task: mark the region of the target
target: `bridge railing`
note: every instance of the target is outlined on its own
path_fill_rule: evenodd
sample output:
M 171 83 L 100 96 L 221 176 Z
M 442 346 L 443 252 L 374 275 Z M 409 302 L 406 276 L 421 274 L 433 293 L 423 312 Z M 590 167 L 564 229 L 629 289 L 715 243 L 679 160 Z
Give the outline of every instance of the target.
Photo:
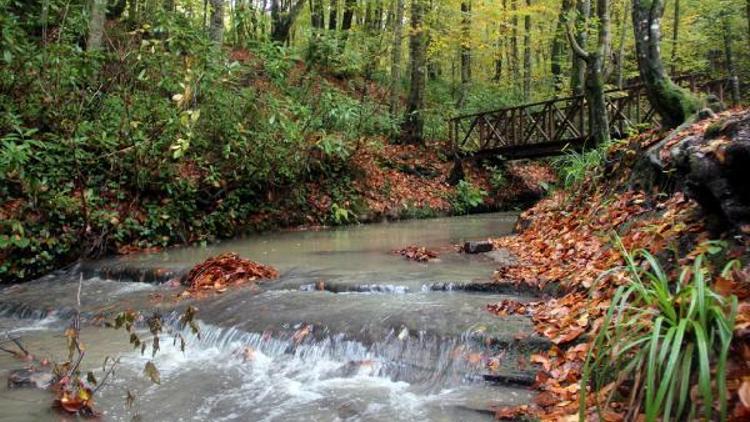
M 524 149 L 529 154 L 544 155 L 561 150 L 565 144 L 582 144 L 588 140 L 590 132 L 590 108 L 584 96 L 572 96 L 482 112 L 460 115 L 449 120 L 449 130 L 453 152 L 458 156 L 480 152 L 499 153 Z M 643 124 L 653 125 L 658 123 L 658 117 L 648 101 L 644 84 L 636 84 L 621 89 L 613 89 L 605 92 L 607 108 L 612 136 L 618 138 L 624 137 L 631 129 Z M 731 78 L 708 80 L 695 75 L 690 75 L 672 79 L 685 88 L 714 95 L 723 102 L 732 82 Z

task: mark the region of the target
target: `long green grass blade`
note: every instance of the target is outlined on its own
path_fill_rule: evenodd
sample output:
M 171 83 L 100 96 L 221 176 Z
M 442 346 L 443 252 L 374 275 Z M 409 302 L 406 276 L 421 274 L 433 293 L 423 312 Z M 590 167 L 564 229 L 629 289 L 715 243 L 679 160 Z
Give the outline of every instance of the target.
M 659 344 L 659 340 L 661 332 L 661 326 L 665 318 L 660 316 L 656 318 L 652 331 L 651 340 L 649 346 L 649 352 L 647 366 L 646 399 L 646 421 L 654 421 L 658 410 L 654 406 L 656 391 L 655 385 L 657 374 L 657 355 Z
M 675 331 L 674 340 L 671 346 L 671 350 L 667 364 L 662 373 L 663 374 L 654 406 L 660 408 L 665 396 L 668 394 L 672 395 L 675 383 L 671 380 L 676 377 L 675 371 L 680 360 L 680 355 L 682 351 L 684 335 L 687 329 L 688 321 L 683 319 L 678 326 L 674 328 Z M 668 350 L 666 345 L 665 345 L 662 351 Z
M 680 369 L 678 374 L 680 378 L 678 397 L 679 398 L 677 412 L 674 416 L 679 419 L 683 413 L 688 399 L 691 380 L 694 345 L 693 343 L 688 343 L 685 348 L 681 361 Z
M 698 383 L 699 389 L 704 401 L 703 405 L 706 419 L 710 420 L 712 411 L 713 400 L 713 396 L 711 388 L 710 365 L 710 358 L 709 353 L 708 338 L 702 325 L 698 322 L 692 321 L 693 324 L 698 351 L 699 372 Z

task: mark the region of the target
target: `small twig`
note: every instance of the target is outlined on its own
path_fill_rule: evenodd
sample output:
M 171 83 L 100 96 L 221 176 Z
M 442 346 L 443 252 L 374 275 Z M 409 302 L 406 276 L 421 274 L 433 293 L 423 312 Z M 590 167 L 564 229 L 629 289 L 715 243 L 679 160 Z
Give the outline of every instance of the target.
M 78 288 L 77 293 L 77 301 L 76 314 L 73 323 L 73 328 L 75 332 L 75 336 L 74 340 L 76 349 L 79 355 L 75 365 L 72 366 L 67 375 L 72 376 L 78 369 L 85 355 L 85 351 L 81 349 L 79 340 L 80 332 L 80 317 L 81 299 L 81 295 L 83 275 L 81 273 L 79 280 Z
M 106 381 L 109 377 L 111 375 L 114 373 L 114 370 L 117 364 L 119 364 L 120 359 L 118 358 L 114 360 L 110 367 L 99 382 L 97 386 L 93 389 L 93 394 L 96 394 L 99 390 L 99 389 L 105 385 Z
M 23 346 L 19 338 L 10 338 L 13 343 L 23 352 L 25 356 L 29 356 L 30 354 L 27 349 Z
M 8 349 L 2 346 L 0 346 L 0 350 L 17 357 L 19 356 L 19 353 L 16 351 Z

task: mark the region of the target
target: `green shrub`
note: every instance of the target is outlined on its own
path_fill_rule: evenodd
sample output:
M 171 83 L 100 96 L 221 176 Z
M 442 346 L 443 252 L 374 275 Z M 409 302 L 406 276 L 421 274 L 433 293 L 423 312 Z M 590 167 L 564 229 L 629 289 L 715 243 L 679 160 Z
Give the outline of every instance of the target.
M 469 182 L 462 180 L 457 184 L 455 195 L 451 202 L 455 213 L 458 214 L 467 214 L 484 203 L 484 198 L 489 194 L 480 188 L 475 186 Z
M 692 266 L 683 268 L 678 279 L 671 279 L 655 257 L 643 249 L 632 255 L 625 250 L 618 238 L 617 242 L 625 258 L 629 282 L 617 289 L 600 330 L 591 347 L 584 366 L 582 384 L 591 386 L 594 392 L 613 382 L 617 383 L 611 394 L 616 394 L 619 386 L 627 385 L 631 395 L 621 401 L 633 403 L 631 411 L 637 413 L 640 408 L 645 413 L 647 421 L 687 420 L 697 417 L 699 402 L 706 420 L 712 420 L 712 408 L 716 399 L 719 404 L 721 421 L 727 417 L 726 365 L 737 309 L 737 297 L 725 298 L 712 291 L 706 284 L 712 274 L 702 255 L 697 258 Z M 583 417 L 586 405 L 586 388 L 581 388 L 581 416 Z M 697 383 L 697 397 L 691 397 L 691 387 Z M 636 264 L 636 258 L 642 258 L 646 265 Z M 712 378 L 712 365 L 716 375 Z
M 585 180 L 588 175 L 596 175 L 598 171 L 602 169 L 607 159 L 607 152 L 610 146 L 609 144 L 603 144 L 587 151 L 578 152 L 574 150 L 569 150 L 562 156 L 553 160 L 553 165 L 566 188 L 572 188 L 578 185 Z

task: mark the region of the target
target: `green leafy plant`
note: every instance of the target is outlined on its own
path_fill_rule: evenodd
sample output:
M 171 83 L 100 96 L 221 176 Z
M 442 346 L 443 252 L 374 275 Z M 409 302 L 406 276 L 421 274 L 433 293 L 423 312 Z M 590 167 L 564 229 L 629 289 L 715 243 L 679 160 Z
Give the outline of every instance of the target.
M 607 157 L 607 152 L 609 148 L 609 144 L 602 144 L 596 148 L 580 152 L 573 150 L 569 150 L 562 156 L 553 161 L 553 165 L 557 169 L 558 173 L 566 188 L 571 188 L 583 182 L 588 175 L 594 174 L 601 169 L 605 162 Z
M 485 167 L 490 174 L 490 184 L 494 191 L 498 191 L 507 186 L 508 181 L 504 172 L 503 169 L 496 166 L 491 166 L 489 165 Z
M 599 332 L 592 344 L 583 369 L 582 385 L 590 385 L 593 391 L 598 391 L 611 383 L 615 385 L 607 401 L 624 385 L 630 393 L 628 409 L 635 414 L 642 408 L 647 421 L 685 420 L 695 417 L 699 404 L 707 421 L 711 419 L 714 402 L 718 400 L 721 420 L 725 420 L 727 415 L 726 365 L 737 309 L 737 297 L 721 297 L 707 286 L 712 273 L 702 254 L 692 265 L 682 269 L 678 278 L 672 279 L 653 255 L 643 249 L 631 254 L 626 251 L 620 240 L 615 239 L 625 259 L 629 282 L 617 289 Z M 581 388 L 581 417 L 586 414 L 586 388 Z M 696 382 L 699 401 L 691 396 L 691 388 Z M 636 259 L 642 259 L 645 265 L 639 265 Z M 712 366 L 716 372 L 712 383 Z
M 484 198 L 489 194 L 487 192 L 465 180 L 461 180 L 456 187 L 456 193 L 454 197 L 451 201 L 455 212 L 458 214 L 466 214 L 479 206 L 484 202 Z

